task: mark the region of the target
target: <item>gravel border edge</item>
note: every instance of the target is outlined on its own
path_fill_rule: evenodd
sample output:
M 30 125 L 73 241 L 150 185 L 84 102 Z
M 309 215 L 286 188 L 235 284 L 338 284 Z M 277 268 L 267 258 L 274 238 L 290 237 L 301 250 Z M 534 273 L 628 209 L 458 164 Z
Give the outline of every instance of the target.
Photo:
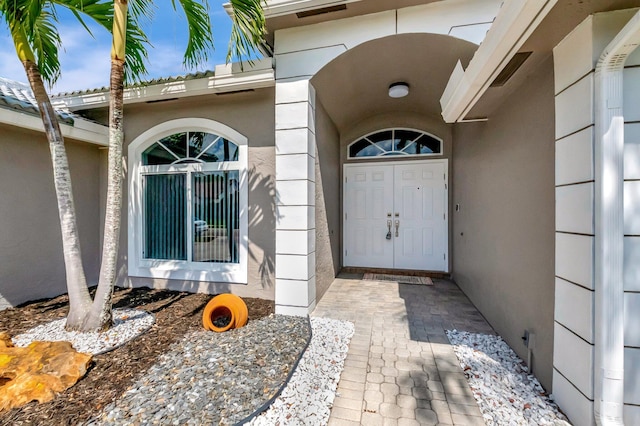
M 311 325 L 310 316 L 307 315 L 307 325 L 309 329 L 309 336 L 302 351 L 299 354 L 287 376 L 278 390 L 275 394 L 254 412 L 234 425 L 238 426 L 247 424 L 267 410 L 280 395 L 285 388 L 289 383 L 293 375 L 297 369 L 300 361 L 310 345 L 313 335 L 313 331 Z

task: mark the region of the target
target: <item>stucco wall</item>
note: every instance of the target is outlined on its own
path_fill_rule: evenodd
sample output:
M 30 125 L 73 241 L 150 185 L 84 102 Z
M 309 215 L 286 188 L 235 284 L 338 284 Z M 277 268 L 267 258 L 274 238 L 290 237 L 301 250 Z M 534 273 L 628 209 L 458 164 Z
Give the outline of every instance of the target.
M 55 296 L 66 293 L 65 271 L 62 250 L 62 244 L 49 147 L 45 136 L 41 133 L 2 125 L 0 129 L 0 309 L 37 299 Z M 99 151 L 98 146 L 66 140 L 66 145 L 70 166 L 84 266 L 89 284 L 96 284 L 99 270 L 99 226 L 100 222 L 99 185 Z
M 315 173 L 316 179 L 315 207 L 316 229 L 316 304 L 320 300 L 341 268 L 341 234 L 340 230 L 341 206 L 340 202 L 341 196 L 340 144 L 338 131 L 319 101 L 316 101 L 316 169 Z
M 453 204 L 460 204 L 460 211 L 452 210 L 453 236 L 453 278 L 495 329 L 524 360 L 527 354 L 521 339 L 525 329 L 535 334 L 536 346 L 533 352 L 533 370 L 545 388 L 551 391 L 552 373 L 554 295 L 554 100 L 553 63 L 550 57 L 538 69 L 486 122 L 457 124 L 453 133 Z
M 164 103 L 136 104 L 125 107 L 125 137 L 127 145 L 143 132 L 154 126 L 169 120 L 180 118 L 205 118 L 225 124 L 248 138 L 249 150 L 248 159 L 249 181 L 249 227 L 248 284 L 207 283 L 203 282 L 155 279 L 127 276 L 127 233 L 126 208 L 123 212 L 123 223 L 121 237 L 119 266 L 117 284 L 122 285 L 145 286 L 207 293 L 233 292 L 241 296 L 248 296 L 274 300 L 275 282 L 274 278 L 275 258 L 275 196 L 274 89 L 261 89 L 254 92 L 193 97 L 171 101 Z

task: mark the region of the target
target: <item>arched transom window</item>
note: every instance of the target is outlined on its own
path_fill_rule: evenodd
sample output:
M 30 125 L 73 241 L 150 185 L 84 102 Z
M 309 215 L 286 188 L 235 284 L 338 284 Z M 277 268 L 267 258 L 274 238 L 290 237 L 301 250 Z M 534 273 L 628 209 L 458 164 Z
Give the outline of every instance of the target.
M 366 135 L 350 144 L 348 147 L 348 158 L 372 158 L 384 156 L 417 156 L 442 155 L 442 140 L 432 135 L 422 131 L 410 129 L 397 129 L 387 129 L 379 131 Z
M 142 160 L 144 165 L 174 164 L 195 162 L 204 163 L 215 163 L 225 161 L 237 161 L 238 157 L 238 146 L 234 143 L 218 135 L 204 132 L 179 132 L 163 138 L 158 141 L 145 150 L 142 155 Z
M 205 281 L 246 282 L 247 191 L 246 184 L 246 139 L 220 123 L 197 119 L 181 119 L 173 122 L 138 138 L 130 145 L 131 183 L 132 202 L 129 215 L 133 225 L 130 241 L 130 274 L 157 278 L 194 279 Z M 190 124 L 202 124 L 193 130 L 171 131 L 172 127 L 185 127 Z M 205 125 L 211 129 L 200 130 Z

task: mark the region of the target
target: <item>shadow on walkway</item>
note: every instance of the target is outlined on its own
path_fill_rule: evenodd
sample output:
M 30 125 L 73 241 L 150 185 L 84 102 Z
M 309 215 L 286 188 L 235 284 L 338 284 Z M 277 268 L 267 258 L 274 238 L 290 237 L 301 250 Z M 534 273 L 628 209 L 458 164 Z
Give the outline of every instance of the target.
M 455 283 L 449 280 L 434 279 L 434 286 L 404 284 L 363 280 L 361 274 L 345 274 L 336 279 L 317 306 L 312 315 L 352 321 L 355 326 L 355 333 L 351 342 L 329 422 L 330 425 L 370 425 L 390 423 L 423 425 L 438 424 L 485 424 L 445 331 L 449 329 L 494 334 L 492 329 Z

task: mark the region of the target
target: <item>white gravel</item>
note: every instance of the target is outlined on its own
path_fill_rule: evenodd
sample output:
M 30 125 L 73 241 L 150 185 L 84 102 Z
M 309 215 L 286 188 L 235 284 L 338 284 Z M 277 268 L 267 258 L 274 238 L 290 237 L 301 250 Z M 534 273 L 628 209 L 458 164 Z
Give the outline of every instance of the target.
M 14 336 L 12 340 L 15 346 L 22 347 L 28 346 L 32 341 L 69 341 L 76 351 L 94 355 L 107 352 L 135 338 L 151 327 L 155 321 L 155 316 L 144 311 L 133 309 L 114 309 L 113 314 L 114 324 L 110 329 L 104 332 L 95 332 L 83 333 L 63 330 L 67 319 L 61 319 L 35 327 L 27 332 Z
M 280 395 L 263 414 L 255 418 L 250 424 L 258 426 L 287 425 L 327 425 L 331 407 L 335 397 L 337 385 L 343 368 L 350 340 L 354 333 L 354 326 L 351 322 L 322 318 L 310 318 L 312 329 L 312 339 L 290 381 Z
M 487 425 L 569 425 L 565 416 L 559 412 L 557 405 L 550 399 L 536 378 L 529 373 L 526 365 L 503 340 L 500 336 L 472 333 L 448 329 L 447 334 L 454 349 Z

